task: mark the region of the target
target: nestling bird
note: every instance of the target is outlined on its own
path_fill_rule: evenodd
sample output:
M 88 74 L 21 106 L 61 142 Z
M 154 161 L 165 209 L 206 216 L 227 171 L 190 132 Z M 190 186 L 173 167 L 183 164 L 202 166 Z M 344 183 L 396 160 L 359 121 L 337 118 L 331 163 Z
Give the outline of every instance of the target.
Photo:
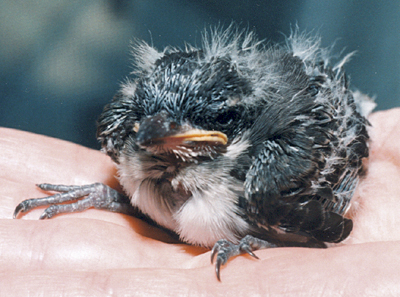
M 350 54 L 331 67 L 329 51 L 321 48 L 319 38 L 293 31 L 284 45 L 267 46 L 257 40 L 253 33 L 230 30 L 204 33 L 201 49 L 189 46 L 182 50 L 170 47 L 160 52 L 143 42 L 137 43 L 134 49 L 136 71 L 133 78 L 124 83 L 110 104 L 106 106 L 98 121 L 97 135 L 104 151 L 112 158 L 119 170 L 119 180 L 127 196 L 101 184 L 83 186 L 39 185 L 44 190 L 62 192 L 49 197 L 25 200 L 17 206 L 14 215 L 42 205 L 53 204 L 43 212 L 41 219 L 48 218 L 60 213 L 79 211 L 92 207 L 130 214 L 140 212 L 161 226 L 174 232 L 186 243 L 212 248 L 212 262 L 216 257 L 216 272 L 219 280 L 220 267 L 232 256 L 247 253 L 255 257 L 254 251 L 261 248 L 284 246 L 325 247 L 325 243 L 337 243 L 347 238 L 353 227 L 352 221 L 344 216 L 348 209 L 362 170 L 362 159 L 368 157 L 367 115 L 371 110 L 372 104 L 367 97 L 350 90 L 343 67 Z M 71 200 L 72 204 L 58 204 Z

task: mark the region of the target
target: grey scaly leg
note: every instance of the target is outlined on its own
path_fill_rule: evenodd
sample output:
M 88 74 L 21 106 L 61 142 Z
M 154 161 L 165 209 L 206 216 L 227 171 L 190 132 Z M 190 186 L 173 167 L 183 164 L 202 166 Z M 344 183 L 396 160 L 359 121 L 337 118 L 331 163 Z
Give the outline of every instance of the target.
M 60 193 L 44 198 L 35 198 L 22 201 L 16 208 L 13 215 L 15 219 L 19 213 L 28 211 L 39 206 L 52 205 L 46 209 L 40 217 L 40 219 L 47 219 L 61 213 L 69 213 L 82 211 L 92 207 L 130 215 L 135 215 L 138 211 L 131 205 L 128 197 L 101 183 L 96 183 L 91 185 L 77 186 L 44 184 L 37 185 L 40 189 L 47 191 L 55 191 Z M 67 204 L 60 204 L 68 201 L 74 201 L 73 203 Z

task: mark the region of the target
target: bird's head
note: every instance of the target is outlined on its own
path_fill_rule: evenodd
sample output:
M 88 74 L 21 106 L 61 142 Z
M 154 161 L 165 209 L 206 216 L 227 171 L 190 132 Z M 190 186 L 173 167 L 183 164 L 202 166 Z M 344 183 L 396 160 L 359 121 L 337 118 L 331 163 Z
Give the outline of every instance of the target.
M 252 92 L 251 82 L 240 73 L 236 63 L 230 55 L 226 55 L 209 57 L 203 50 L 175 51 L 165 52 L 161 54 L 154 52 L 152 58 L 145 61 L 142 55 L 139 60 L 141 67 L 136 73 L 137 79 L 126 84 L 123 90 L 125 99 L 130 104 L 125 116 L 125 122 L 129 124 L 131 142 L 138 151 L 155 155 L 173 155 L 177 161 L 197 163 L 202 160 L 213 159 L 226 152 L 227 148 L 233 140 L 241 134 L 245 128 L 250 126 L 255 112 L 248 103 L 248 97 Z M 150 54 L 153 49 L 148 47 L 145 52 Z
M 208 36 L 204 36 L 201 50 L 188 46 L 183 50 L 168 48 L 161 52 L 145 43 L 140 43 L 134 46 L 135 78 L 127 81 L 111 103 L 106 106 L 99 120 L 97 134 L 104 150 L 117 163 L 121 163 L 121 154 L 130 155 L 142 165 L 160 160 L 185 165 L 203 163 L 227 156 L 230 150 L 239 151 L 231 144 L 238 144 L 254 125 L 261 112 L 260 107 L 264 105 L 266 98 L 272 102 L 283 94 L 276 90 L 285 86 L 281 81 L 281 75 L 276 71 L 280 69 L 276 54 L 267 52 L 251 33 L 237 33 L 228 30 L 223 32 L 215 32 Z M 161 166 L 159 171 L 165 170 L 165 166 Z

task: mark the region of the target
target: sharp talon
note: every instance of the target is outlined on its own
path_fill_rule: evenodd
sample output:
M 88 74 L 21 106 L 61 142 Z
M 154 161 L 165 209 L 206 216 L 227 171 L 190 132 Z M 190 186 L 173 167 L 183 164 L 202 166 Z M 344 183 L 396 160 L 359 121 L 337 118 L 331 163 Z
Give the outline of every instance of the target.
M 216 242 L 211 252 L 211 263 L 215 262 L 214 261 L 215 255 L 216 257 L 215 272 L 218 280 L 221 281 L 220 276 L 220 274 L 221 266 L 224 265 L 231 256 L 230 253 L 230 249 L 235 246 L 226 240 L 218 240 L 220 241 Z
M 52 191 L 51 187 L 55 185 L 50 184 L 42 183 L 41 184 L 37 184 L 35 185 L 41 189 L 41 190 L 49 192 L 50 191 Z M 50 190 L 49 188 L 50 186 Z
M 218 247 L 217 249 L 217 245 L 215 245 L 212 250 L 211 253 L 211 263 L 212 265 L 215 257 L 215 256 L 217 253 L 219 249 Z
M 39 218 L 39 220 L 49 219 L 50 217 L 46 214 L 48 213 L 43 213 Z
M 259 257 L 253 253 L 253 252 L 249 250 L 250 251 L 246 251 L 248 254 L 256 259 L 259 259 Z
M 24 207 L 22 203 L 20 203 L 16 208 L 13 214 L 13 218 L 16 219 L 16 218 L 20 212 L 24 212 Z
M 246 246 L 242 247 L 241 246 L 241 250 L 245 252 L 256 259 L 259 259 L 259 257 L 253 253 L 253 252 L 247 244 Z
M 250 255 L 256 259 L 260 259 L 259 258 L 256 254 L 255 255 L 252 251 Z
M 218 281 L 221 281 L 220 276 L 220 269 L 222 262 L 221 258 L 216 257 L 218 258 L 217 259 L 215 269 L 216 274 Z
M 41 220 L 45 219 L 49 219 L 53 217 L 53 216 L 58 214 L 59 213 L 57 205 L 53 205 L 51 206 L 50 206 L 46 209 L 45 210 L 39 218 Z
M 36 186 L 42 190 L 44 190 L 44 184 L 36 184 Z

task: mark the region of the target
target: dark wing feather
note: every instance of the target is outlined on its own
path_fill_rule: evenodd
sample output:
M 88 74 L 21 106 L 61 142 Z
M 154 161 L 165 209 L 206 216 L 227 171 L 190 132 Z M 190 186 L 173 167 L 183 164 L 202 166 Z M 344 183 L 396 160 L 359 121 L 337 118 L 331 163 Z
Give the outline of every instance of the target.
M 313 76 L 305 75 L 304 64 L 292 56 L 293 62 L 281 62 L 287 68 L 289 64 L 291 69 L 285 69 L 282 78 L 286 80 L 280 85 L 285 86 L 289 80 L 290 89 L 281 88 L 277 90 L 281 95 L 282 101 L 268 104 L 268 99 L 263 112 L 254 124 L 251 137 L 253 162 L 246 176 L 245 186 L 246 202 L 245 209 L 250 220 L 265 227 L 276 226 L 288 232 L 306 234 L 320 241 L 329 242 L 338 242 L 346 238 L 352 230 L 352 221 L 342 216 L 348 206 L 356 185 L 363 158 L 368 155 L 366 124 L 366 120 L 357 113 L 351 93 L 347 89 L 347 81 L 329 69 L 322 69 L 323 64 L 319 64 Z M 281 60 L 290 59 L 286 54 Z M 327 75 L 319 75 L 319 70 Z

